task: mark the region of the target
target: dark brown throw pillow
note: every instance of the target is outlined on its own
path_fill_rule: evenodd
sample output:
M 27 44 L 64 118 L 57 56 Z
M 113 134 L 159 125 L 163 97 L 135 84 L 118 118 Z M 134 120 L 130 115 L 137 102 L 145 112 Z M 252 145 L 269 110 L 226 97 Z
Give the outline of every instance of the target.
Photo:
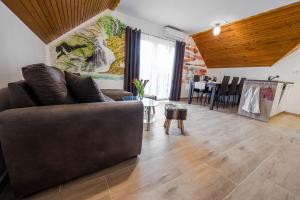
M 75 100 L 79 103 L 104 102 L 105 98 L 103 94 L 95 82 L 91 77 L 82 77 L 69 72 L 65 71 L 65 75 L 68 87 L 69 88 L 71 93 Z
M 34 95 L 32 90 L 31 89 L 25 81 L 19 81 L 17 82 L 9 83 L 8 86 L 9 91 L 9 95 L 10 103 L 12 108 L 21 108 L 28 107 L 39 106 L 38 101 Z
M 36 64 L 27 66 L 22 68 L 23 76 L 27 83 L 32 89 L 42 105 L 47 105 L 68 104 L 73 103 L 73 100 L 67 89 L 64 73 L 55 67 L 48 66 L 44 64 L 40 63 L 41 64 Z

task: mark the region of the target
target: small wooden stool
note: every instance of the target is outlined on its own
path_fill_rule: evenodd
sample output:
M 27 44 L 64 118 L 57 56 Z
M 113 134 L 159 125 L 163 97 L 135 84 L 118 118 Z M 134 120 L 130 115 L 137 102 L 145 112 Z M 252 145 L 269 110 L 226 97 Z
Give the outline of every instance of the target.
M 164 125 L 165 130 L 166 128 L 166 133 L 169 134 L 169 130 L 171 122 L 171 120 L 177 120 L 178 122 L 178 128 L 182 129 L 181 130 L 181 133 L 184 134 L 184 127 L 183 120 L 186 120 L 187 114 L 187 110 L 184 106 L 180 105 L 170 104 L 166 104 L 165 107 L 165 113 L 166 119 Z

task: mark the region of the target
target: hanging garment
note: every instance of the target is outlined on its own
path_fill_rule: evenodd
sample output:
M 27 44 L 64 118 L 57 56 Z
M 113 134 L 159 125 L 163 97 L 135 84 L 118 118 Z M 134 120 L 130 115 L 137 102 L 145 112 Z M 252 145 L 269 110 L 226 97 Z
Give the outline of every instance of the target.
M 271 87 L 267 87 L 269 88 L 262 88 L 261 91 L 262 98 L 267 98 L 267 100 L 272 101 L 274 100 L 274 94 Z
M 256 87 L 256 88 L 253 94 L 251 101 L 251 113 L 258 114 L 260 113 L 260 87 Z
M 256 114 L 260 113 L 260 87 L 256 87 L 255 90 L 252 85 L 246 92 L 244 96 L 245 96 L 245 101 L 243 106 L 242 109 L 247 112 Z
M 253 94 L 253 88 L 251 85 L 250 87 L 246 92 L 244 95 L 245 97 L 245 101 L 243 106 L 242 109 L 247 112 L 251 112 L 251 101 Z

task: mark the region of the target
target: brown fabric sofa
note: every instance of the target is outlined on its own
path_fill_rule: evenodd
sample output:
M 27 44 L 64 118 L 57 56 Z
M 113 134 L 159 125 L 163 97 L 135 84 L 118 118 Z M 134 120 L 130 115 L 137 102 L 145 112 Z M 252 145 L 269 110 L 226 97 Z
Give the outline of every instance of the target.
M 141 102 L 134 101 L 130 102 L 108 102 L 81 104 L 74 104 L 34 107 L 27 108 L 9 109 L 7 88 L 0 91 L 0 140 L 4 157 L 12 187 L 17 196 L 25 196 L 72 179 L 101 169 L 138 155 L 141 151 L 143 128 L 143 106 Z M 119 91 L 119 97 L 123 95 L 128 95 L 128 93 Z M 106 95 L 112 98 L 114 96 L 104 91 Z M 114 94 L 118 93 L 115 89 Z

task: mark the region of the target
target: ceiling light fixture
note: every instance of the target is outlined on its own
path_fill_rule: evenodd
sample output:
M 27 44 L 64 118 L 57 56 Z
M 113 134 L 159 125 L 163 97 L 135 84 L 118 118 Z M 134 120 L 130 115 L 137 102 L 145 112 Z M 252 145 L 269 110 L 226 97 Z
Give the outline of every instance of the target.
M 217 23 L 215 24 L 214 25 L 213 32 L 214 36 L 218 36 L 221 32 L 221 23 Z

